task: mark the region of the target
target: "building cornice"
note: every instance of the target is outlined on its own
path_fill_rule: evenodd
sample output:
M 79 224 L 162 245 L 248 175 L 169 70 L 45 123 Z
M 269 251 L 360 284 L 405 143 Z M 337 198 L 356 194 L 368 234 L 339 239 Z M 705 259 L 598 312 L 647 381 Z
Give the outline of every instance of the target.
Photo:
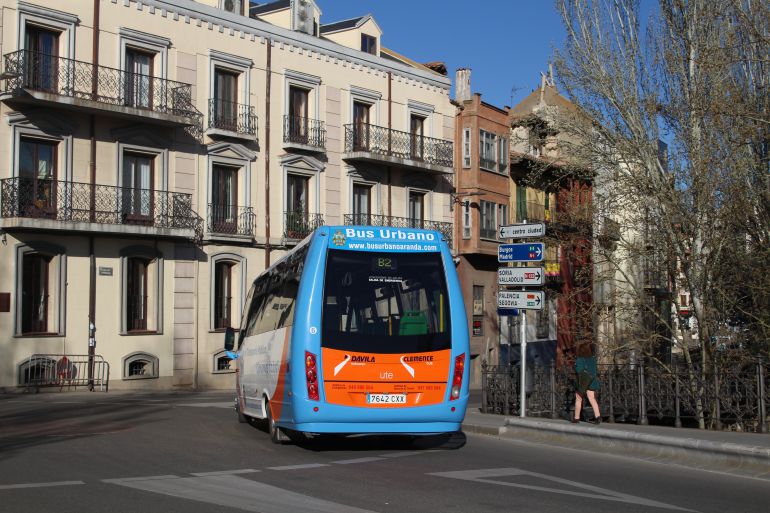
M 161 16 L 179 23 L 193 24 L 199 27 L 206 25 L 209 30 L 217 30 L 221 33 L 263 44 L 269 39 L 274 46 L 296 48 L 300 53 L 307 52 L 309 56 L 340 64 L 344 67 L 358 67 L 383 76 L 390 72 L 397 81 L 413 81 L 423 87 L 432 87 L 448 93 L 451 83 L 449 78 L 438 76 L 431 72 L 415 68 L 377 56 L 345 47 L 337 43 L 302 33 L 275 26 L 266 22 L 231 13 L 190 0 L 101 0 L 111 3 Z

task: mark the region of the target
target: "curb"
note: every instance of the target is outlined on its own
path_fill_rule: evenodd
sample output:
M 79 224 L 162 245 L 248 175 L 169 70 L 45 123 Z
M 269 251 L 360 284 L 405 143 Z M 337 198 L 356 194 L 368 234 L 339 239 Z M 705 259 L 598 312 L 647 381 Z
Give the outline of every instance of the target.
M 616 430 L 599 426 L 585 426 L 541 421 L 533 419 L 506 417 L 503 427 L 468 426 L 468 431 L 501 436 L 508 438 L 524 438 L 550 442 L 562 445 L 567 444 L 573 447 L 594 449 L 609 453 L 618 454 L 676 463 L 697 468 L 717 469 L 770 480 L 770 448 L 660 435 Z

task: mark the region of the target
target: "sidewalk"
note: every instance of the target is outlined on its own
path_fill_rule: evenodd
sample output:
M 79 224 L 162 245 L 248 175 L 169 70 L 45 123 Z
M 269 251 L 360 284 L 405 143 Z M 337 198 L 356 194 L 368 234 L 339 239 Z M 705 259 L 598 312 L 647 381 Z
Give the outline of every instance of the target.
M 764 434 L 717 431 L 706 431 L 694 429 L 604 423 L 599 426 L 583 422 L 575 425 L 566 420 L 531 417 L 524 418 L 481 413 L 476 405 L 468 407 L 462 428 L 465 433 L 473 433 L 601 452 L 690 467 L 730 473 L 770 480 L 770 435 Z

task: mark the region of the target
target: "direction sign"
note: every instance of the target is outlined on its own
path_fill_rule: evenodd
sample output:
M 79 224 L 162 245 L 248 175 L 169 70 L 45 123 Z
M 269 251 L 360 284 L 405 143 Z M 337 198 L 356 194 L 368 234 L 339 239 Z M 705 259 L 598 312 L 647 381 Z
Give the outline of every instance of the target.
M 503 267 L 498 269 L 498 285 L 513 285 L 517 286 L 532 285 L 543 285 L 545 272 L 543 267 Z
M 544 296 L 542 291 L 498 291 L 498 308 L 514 308 L 532 310 L 543 310 Z
M 498 246 L 498 262 L 527 262 L 542 261 L 544 257 L 544 244 L 540 242 L 533 242 L 531 243 L 502 244 Z
M 505 225 L 499 226 L 499 234 L 500 238 L 509 239 L 517 239 L 535 237 L 541 237 L 545 235 L 545 223 L 518 223 L 520 224 Z

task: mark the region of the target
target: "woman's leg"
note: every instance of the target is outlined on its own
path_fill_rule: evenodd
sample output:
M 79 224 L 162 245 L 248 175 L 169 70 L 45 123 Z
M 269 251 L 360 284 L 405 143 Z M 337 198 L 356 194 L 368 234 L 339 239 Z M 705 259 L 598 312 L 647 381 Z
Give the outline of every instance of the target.
M 581 416 L 582 406 L 582 396 L 579 392 L 575 392 L 575 405 L 574 418 L 579 420 Z
M 595 393 L 593 390 L 587 390 L 587 398 L 592 408 L 595 418 L 601 417 L 598 404 L 596 400 Z

